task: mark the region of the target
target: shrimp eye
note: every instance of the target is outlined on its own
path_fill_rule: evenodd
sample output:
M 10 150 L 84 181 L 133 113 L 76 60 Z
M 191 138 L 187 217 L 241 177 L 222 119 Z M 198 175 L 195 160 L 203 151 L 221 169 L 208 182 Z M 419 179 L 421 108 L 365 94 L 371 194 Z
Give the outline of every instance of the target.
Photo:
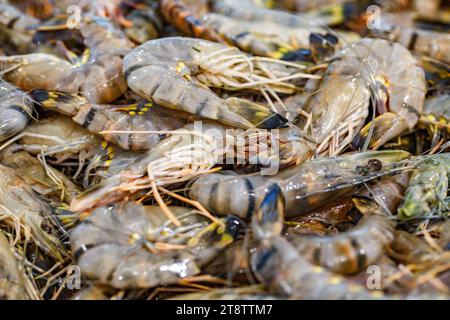
M 232 216 L 229 216 L 226 221 L 225 232 L 230 235 L 235 239 L 240 235 L 242 234 L 245 228 L 244 225 L 245 223 L 241 220 L 236 217 Z
M 380 160 L 376 159 L 372 159 L 368 161 L 367 168 L 370 170 L 368 171 L 375 172 L 380 171 L 382 168 L 382 164 Z

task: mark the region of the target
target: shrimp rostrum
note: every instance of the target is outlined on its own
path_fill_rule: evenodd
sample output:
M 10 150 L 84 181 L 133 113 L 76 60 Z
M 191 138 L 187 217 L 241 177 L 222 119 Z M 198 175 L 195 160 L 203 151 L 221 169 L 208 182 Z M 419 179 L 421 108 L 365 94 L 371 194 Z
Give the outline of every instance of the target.
M 231 216 L 212 222 L 195 210 L 183 207 L 171 207 L 171 210 L 181 223 L 178 227 L 172 224 L 160 207 L 139 205 L 132 202 L 126 202 L 98 208 L 86 219 L 81 222 L 71 233 L 71 241 L 73 254 L 84 275 L 89 278 L 116 288 L 149 288 L 161 285 L 168 285 L 176 283 L 184 278 L 198 274 L 203 266 L 214 258 L 239 235 L 242 227 L 242 222 Z
M 282 127 L 287 121 L 285 118 L 265 107 L 247 100 L 233 97 L 225 99 L 220 98 L 213 92 L 208 87 L 230 90 L 244 89 L 257 91 L 266 90 L 274 94 L 281 93 L 292 93 L 299 89 L 291 80 L 306 77 L 318 77 L 298 72 L 300 66 L 286 65 L 279 61 L 273 59 L 269 61 L 258 61 L 256 57 L 251 57 L 241 52 L 236 48 L 213 42 L 191 38 L 173 37 L 148 41 L 144 44 L 136 48 L 124 58 L 124 71 L 129 88 L 144 98 L 150 99 L 165 107 L 186 111 L 197 116 L 220 121 L 227 124 L 242 128 L 252 128 L 256 127 L 269 129 Z

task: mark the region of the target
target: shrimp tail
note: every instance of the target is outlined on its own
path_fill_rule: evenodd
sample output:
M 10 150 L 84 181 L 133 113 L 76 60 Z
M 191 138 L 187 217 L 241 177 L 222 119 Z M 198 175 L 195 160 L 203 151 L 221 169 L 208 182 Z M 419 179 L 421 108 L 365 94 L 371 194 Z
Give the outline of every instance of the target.
M 260 239 L 268 239 L 274 236 L 280 236 L 283 226 L 285 205 L 282 191 L 277 184 L 272 184 L 268 189 L 268 191 L 261 203 L 258 210 L 253 218 L 252 227 L 256 237 Z
M 372 149 L 376 149 L 380 148 L 383 144 L 396 137 L 408 130 L 408 126 L 406 122 L 400 117 L 396 113 L 386 112 L 376 118 L 373 123 L 371 122 L 362 128 L 353 141 L 352 145 L 357 148 L 361 148 L 368 137 L 373 125 L 373 130 L 372 134 L 370 138 L 370 142 L 369 147 Z
M 31 92 L 30 95 L 35 102 L 37 104 L 46 109 L 52 110 L 62 114 L 72 116 L 76 115 L 81 106 L 88 104 L 88 100 L 83 96 L 77 93 L 69 93 L 57 91 L 51 91 L 36 89 Z
M 225 100 L 226 103 L 229 108 L 229 110 L 245 119 L 257 127 L 261 129 L 274 129 L 279 128 L 286 127 L 288 120 L 280 114 L 276 113 L 265 107 L 247 100 L 233 97 Z

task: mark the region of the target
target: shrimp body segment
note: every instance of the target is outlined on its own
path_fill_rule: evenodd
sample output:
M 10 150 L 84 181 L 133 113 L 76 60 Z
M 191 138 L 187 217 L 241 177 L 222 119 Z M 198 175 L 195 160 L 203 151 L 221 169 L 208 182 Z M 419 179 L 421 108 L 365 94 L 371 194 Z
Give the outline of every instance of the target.
M 152 100 L 164 107 L 186 111 L 197 116 L 220 121 L 224 123 L 243 128 L 251 128 L 255 127 L 271 129 L 283 126 L 288 121 L 280 115 L 271 111 L 267 108 L 247 100 L 235 98 L 221 99 L 204 84 L 220 87 L 225 87 L 230 84 L 221 74 L 224 70 L 218 61 L 223 60 L 230 67 L 237 63 L 241 65 L 246 63 L 246 57 L 236 48 L 231 48 L 224 45 L 204 40 L 189 38 L 174 37 L 154 40 L 149 41 L 135 49 L 124 58 L 124 71 L 129 88 L 144 98 Z M 216 68 L 209 71 L 214 63 Z
M 216 222 L 211 223 L 203 216 L 194 210 L 182 207 L 171 207 L 171 211 L 175 214 L 181 223 L 180 227 L 174 226 L 167 218 L 159 207 L 151 206 L 146 207 L 129 202 L 117 204 L 96 209 L 92 214 L 73 230 L 71 237 L 72 248 L 76 260 L 80 266 L 84 275 L 117 288 L 149 288 L 154 286 L 175 284 L 178 280 L 198 274 L 203 266 L 214 258 L 227 246 L 232 243 L 240 231 L 241 226 L 239 221 L 231 216 L 223 219 L 223 227 Z

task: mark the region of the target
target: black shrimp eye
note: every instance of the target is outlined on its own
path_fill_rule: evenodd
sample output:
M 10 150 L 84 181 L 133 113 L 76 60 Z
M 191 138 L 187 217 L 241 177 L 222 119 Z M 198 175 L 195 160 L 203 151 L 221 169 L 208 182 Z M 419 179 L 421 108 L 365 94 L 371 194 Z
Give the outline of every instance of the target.
M 380 171 L 382 168 L 382 162 L 380 160 L 376 159 L 372 159 L 368 161 L 368 165 L 367 166 L 369 170 L 373 172 Z

